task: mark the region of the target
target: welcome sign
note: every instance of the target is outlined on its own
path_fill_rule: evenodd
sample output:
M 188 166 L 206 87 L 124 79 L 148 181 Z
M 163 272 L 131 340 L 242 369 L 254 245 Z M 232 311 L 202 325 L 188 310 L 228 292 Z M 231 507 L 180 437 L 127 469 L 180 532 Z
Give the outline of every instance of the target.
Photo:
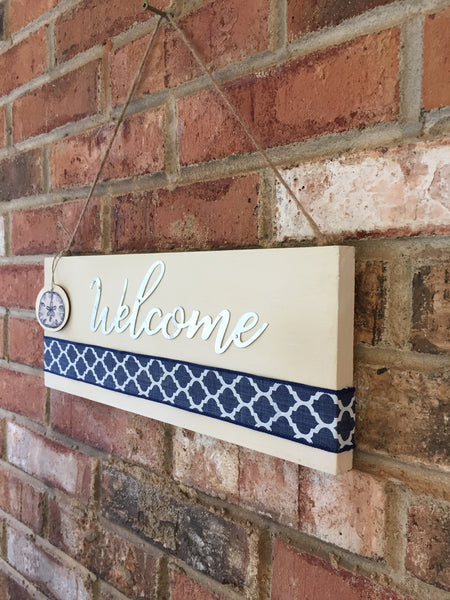
M 66 290 L 70 303 L 70 318 L 60 330 L 50 322 L 58 308 L 43 303 L 42 307 L 50 316 L 45 333 L 45 381 L 47 386 L 222 439 L 333 474 L 351 468 L 354 426 L 354 391 L 352 387 L 353 336 L 354 249 L 349 247 L 306 248 L 76 257 L 61 258 L 56 267 L 55 282 Z M 51 284 L 52 259 L 46 259 L 46 284 Z

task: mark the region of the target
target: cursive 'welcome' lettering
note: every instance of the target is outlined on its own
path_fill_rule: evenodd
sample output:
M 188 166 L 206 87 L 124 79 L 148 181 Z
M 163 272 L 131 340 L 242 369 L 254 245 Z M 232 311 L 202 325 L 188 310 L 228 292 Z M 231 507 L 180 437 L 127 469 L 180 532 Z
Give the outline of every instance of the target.
M 122 293 L 113 319 L 108 326 L 110 307 L 105 304 L 99 316 L 99 309 L 102 291 L 102 283 L 100 277 L 95 277 L 90 285 L 91 290 L 96 286 L 96 295 L 92 311 L 90 328 L 93 333 L 99 330 L 105 335 L 109 335 L 114 331 L 120 334 L 129 329 L 130 338 L 137 339 L 144 333 L 151 336 L 161 333 L 166 339 L 171 340 L 176 338 L 184 331 L 187 338 L 191 339 L 200 331 L 201 338 L 205 340 L 209 339 L 214 331 L 216 336 L 214 347 L 216 353 L 220 354 L 224 352 L 233 344 L 239 348 L 245 348 L 258 339 L 269 325 L 265 321 L 257 330 L 258 316 L 255 312 L 245 312 L 238 320 L 231 333 L 227 336 L 231 315 L 230 311 L 226 309 L 221 310 L 214 318 L 209 315 L 201 317 L 199 310 L 193 310 L 188 318 L 183 307 L 178 305 L 165 315 L 159 307 L 142 307 L 155 292 L 163 279 L 165 271 L 165 263 L 159 259 L 148 270 L 140 285 L 132 307 L 125 303 L 128 287 L 128 279 L 125 278 Z M 141 310 L 145 316 L 142 321 Z M 250 334 L 243 339 L 243 334 Z M 138 319 L 142 322 L 139 326 Z

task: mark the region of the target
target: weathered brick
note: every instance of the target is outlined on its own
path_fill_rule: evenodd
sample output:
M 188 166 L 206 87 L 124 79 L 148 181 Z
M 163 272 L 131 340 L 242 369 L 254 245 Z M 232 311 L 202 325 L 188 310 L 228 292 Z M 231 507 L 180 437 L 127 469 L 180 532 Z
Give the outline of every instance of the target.
M 6 252 L 5 253 L 6 248 L 5 239 L 5 220 L 3 216 L 0 216 L 0 256 L 5 256 Z
M 5 356 L 5 317 L 1 315 L 0 316 L 0 358 L 4 358 Z
M 91 600 L 93 591 L 93 582 L 91 578 L 74 569 L 73 565 L 63 563 L 61 559 L 51 554 L 28 536 L 8 526 L 7 550 L 8 554 L 8 562 L 27 579 L 32 582 L 45 594 L 51 598 L 69 600 Z
M 199 52 L 211 68 L 225 65 L 232 55 L 243 56 L 248 52 L 255 52 L 267 46 L 267 24 L 265 19 L 253 23 L 257 25 L 249 31 L 247 27 L 241 28 L 242 20 L 235 21 L 236 11 L 259 11 L 264 3 L 263 12 L 267 9 L 267 0 L 258 0 L 258 8 L 255 3 L 239 4 L 234 0 L 234 7 L 222 1 L 212 2 L 182 20 L 180 24 L 188 36 L 195 39 Z M 181 39 L 178 33 L 170 29 L 159 31 L 154 41 L 152 50 L 145 66 L 134 97 L 138 97 L 168 87 L 175 86 L 182 82 L 204 74 Z M 127 44 L 115 51 L 111 58 L 111 75 L 112 99 L 114 104 L 124 102 L 150 37 L 152 32 Z M 215 28 L 214 34 L 200 35 L 198 31 Z M 220 29 L 223 35 L 217 35 Z M 222 15 L 226 10 L 229 15 Z M 217 26 L 220 19 L 222 24 Z M 241 36 L 245 30 L 245 37 Z
M 120 0 L 86 0 L 72 10 L 67 12 L 56 21 L 56 54 L 58 62 L 62 62 L 71 58 L 76 54 L 98 44 L 105 43 L 112 37 L 123 31 L 135 23 L 149 20 L 149 13 L 141 10 L 141 5 L 134 2 L 124 2 Z M 154 0 L 153 5 L 157 8 L 162 9 L 169 3 L 165 0 Z
M 173 474 L 175 479 L 188 486 L 194 487 L 212 495 L 233 501 L 238 499 L 239 457 L 239 450 L 237 446 L 203 435 L 186 430 L 177 428 L 173 441 Z
M 4 147 L 6 143 L 5 134 L 5 110 L 3 106 L 1 106 L 0 109 L 0 148 Z M 1 40 L 1 35 L 0 38 Z
M 14 423 L 7 423 L 7 454 L 9 462 L 46 483 L 76 497 L 85 503 L 91 499 L 91 488 L 95 464 L 94 460 L 79 452 L 70 449 L 54 441 L 42 436 Z
M 450 353 L 450 261 L 442 261 L 436 264 L 430 264 L 421 267 L 415 272 L 413 282 L 413 315 L 411 340 L 413 349 L 420 352 L 439 353 Z
M 0 4 L 0 40 L 3 40 L 5 36 L 5 6 L 2 2 L 2 4 Z
M 399 31 L 394 29 L 356 39 L 344 44 L 302 57 L 260 74 L 246 77 L 226 86 L 227 94 L 262 145 L 268 147 L 295 142 L 320 134 L 340 132 L 348 129 L 391 120 L 397 116 L 399 103 L 398 86 L 398 61 Z M 204 91 L 179 100 L 179 132 L 180 160 L 184 164 L 206 161 L 253 149 L 238 123 L 215 91 Z
M 35 0 L 31 3 L 27 2 L 27 0 L 11 0 L 10 17 L 9 27 L 11 32 L 15 32 L 34 20 L 58 4 L 58 0 Z
M 111 59 L 111 93 L 113 105 L 124 103 L 135 76 L 152 33 L 152 32 L 125 45 L 112 54 Z M 165 52 L 164 43 L 165 33 L 160 29 L 154 40 L 152 49 L 144 66 L 139 83 L 134 93 L 134 99 L 162 89 L 166 86 L 165 67 Z
M 287 525 L 297 525 L 298 521 L 298 468 L 295 464 L 264 454 L 241 448 L 239 454 L 239 489 L 240 501 L 243 505 L 273 518 Z
M 0 369 L 0 404 L 4 409 L 12 411 L 38 421 L 43 422 L 45 418 L 45 413 L 46 393 L 43 378 L 38 376 L 21 373 L 6 369 Z
M 155 172 L 162 169 L 164 164 L 163 121 L 163 110 L 159 108 L 149 110 L 130 117 L 123 122 L 113 144 L 107 161 L 101 175 L 101 180 L 126 177 L 133 175 Z M 114 125 L 109 125 L 99 129 L 67 138 L 53 145 L 50 155 L 50 165 L 52 186 L 56 188 L 87 184 L 92 182 L 97 171 L 113 130 Z
M 43 331 L 40 325 L 35 321 L 28 319 L 9 318 L 9 356 L 10 360 L 35 366 L 43 367 Z
M 363 556 L 374 557 L 383 557 L 384 537 L 386 498 L 383 484 L 369 475 L 354 470 L 336 477 L 300 466 L 299 479 L 299 527 L 304 532 Z
M 220 583 L 233 585 L 239 588 L 248 585 L 250 556 L 249 551 L 249 542 L 244 528 L 207 511 L 204 508 L 186 505 L 181 511 L 177 539 L 177 555 L 193 568 L 208 575 Z
M 104 583 L 105 582 L 100 582 L 100 593 L 99 600 L 129 600 L 123 594 L 108 584 Z
M 15 142 L 43 133 L 48 132 L 55 128 L 80 119 L 97 112 L 97 81 L 99 61 L 93 61 L 45 85 L 18 98 L 13 105 L 13 136 Z
M 0 306 L 25 308 L 29 309 L 35 307 L 36 297 L 43 284 L 43 268 L 38 265 L 0 265 Z
M 46 39 L 45 29 L 41 28 L 38 32 L 32 34 L 6 52 L 0 55 L 0 71 L 2 75 L 0 82 L 0 95 L 5 95 L 14 89 L 24 84 L 42 74 L 46 69 L 47 60 Z
M 132 599 L 140 599 L 157 600 L 157 582 L 159 555 L 156 551 L 152 554 L 148 552 L 142 543 L 136 545 L 107 530 L 96 520 L 90 517 L 88 511 L 70 501 L 65 503 L 61 500 L 51 499 L 49 503 L 49 541 L 62 550 L 99 577 L 108 582 Z
M 161 190 L 154 192 L 130 194 L 116 199 L 112 202 L 112 247 L 116 250 L 130 250 L 188 248 L 206 248 L 210 247 L 256 245 L 258 243 L 257 222 L 259 178 L 255 174 L 245 177 L 208 182 L 177 188 L 173 191 Z
M 394 0 L 358 0 L 351 2 L 337 2 L 334 0 L 322 0 L 318 3 L 317 0 L 288 0 L 287 9 L 287 17 L 288 37 L 290 41 L 306 33 L 312 32 L 320 29 L 326 27 L 334 26 L 349 18 L 356 16 L 375 7 L 385 5 Z
M 430 15 L 425 18 L 424 33 L 423 66 L 422 91 L 422 105 L 427 110 L 442 107 L 450 104 L 450 39 L 448 33 L 450 26 L 450 7 L 443 11 L 434 15 Z
M 0 507 L 11 515 L 25 524 L 38 534 L 42 532 L 44 519 L 45 497 L 44 492 L 9 471 L 4 470 L 0 470 Z
M 165 438 L 164 427 L 160 422 L 71 395 L 51 389 L 50 396 L 50 420 L 53 428 L 88 444 L 98 447 L 127 460 L 139 463 L 153 470 L 162 471 L 164 467 L 164 460 Z
M 355 343 L 363 343 L 372 345 L 376 345 L 381 341 L 385 325 L 385 315 L 387 294 L 386 277 L 386 263 L 381 261 L 356 262 L 355 283 Z
M 276 539 L 275 543 L 272 582 L 272 600 L 306 600 L 369 600 L 407 600 L 406 596 L 401 596 L 392 590 L 368 579 L 340 568 L 334 568 L 324 560 L 305 554 L 290 546 Z
M 115 468 L 103 465 L 103 473 L 102 512 L 107 518 L 132 530 L 147 539 L 157 543 L 172 551 L 176 549 L 177 545 L 176 541 L 177 529 L 180 518 L 181 505 L 168 490 L 151 483 L 146 484 L 130 474 L 120 471 Z
M 357 447 L 373 452 L 377 452 L 405 460 L 443 466 L 449 465 L 450 431 L 442 416 L 449 413 L 450 391 L 450 380 L 448 374 L 430 373 L 409 370 L 402 370 L 386 367 L 381 368 L 360 366 L 356 370 L 355 377 L 358 405 L 355 434 Z
M 240 588 L 249 582 L 249 540 L 245 529 L 201 507 L 183 504 L 173 496 L 170 490 L 151 483 L 144 483 L 128 473 L 121 472 L 112 467 L 103 466 L 103 479 L 102 512 L 109 519 L 131 529 L 146 538 L 161 545 L 195 569 L 210 576 L 219 582 L 233 585 Z
M 85 203 L 83 200 L 79 202 L 71 202 L 38 209 L 15 211 L 12 215 L 11 240 L 12 253 L 17 255 L 32 254 L 41 254 L 57 252 L 66 245 L 70 236 L 74 229 Z M 99 201 L 91 200 L 75 237 L 72 252 L 95 252 L 101 250 L 101 205 Z
M 180 21 L 180 25 L 188 37 L 195 42 L 197 50 L 211 69 L 218 69 L 230 63 L 267 49 L 269 44 L 268 22 L 269 4 L 268 0 L 256 0 L 252 2 L 244 3 L 234 0 L 218 0 L 208 3 Z M 176 86 L 180 83 L 202 75 L 202 71 L 181 39 L 178 33 L 171 29 L 159 30 L 152 50 L 144 69 L 140 83 L 135 93 L 135 98 L 168 87 Z M 123 103 L 134 77 L 151 33 L 118 49 L 111 57 L 111 79 L 113 104 Z M 252 22 L 252 28 L 247 27 L 248 22 Z
M 323 232 L 334 236 L 363 237 L 367 235 L 380 236 L 408 236 L 420 234 L 450 233 L 450 186 L 448 158 L 450 140 L 444 138 L 438 142 L 424 143 L 393 148 L 387 151 L 382 149 L 349 154 L 336 159 L 306 162 L 299 166 L 282 172 L 299 200 L 312 216 Z M 277 190 L 276 239 L 281 242 L 311 236 L 311 231 L 297 207 L 279 184 Z
M 3 458 L 5 453 L 6 443 L 5 445 L 6 431 L 6 421 L 3 417 L 1 420 L 0 418 L 0 457 Z
M 253 0 L 249 2 L 242 2 L 238 0 L 216 0 L 205 4 L 196 11 L 180 20 L 180 26 L 188 38 L 194 42 L 196 50 L 211 70 L 219 69 L 244 58 L 263 51 L 269 49 L 269 28 L 268 24 L 270 4 L 269 0 Z M 166 79 L 167 85 L 172 86 L 199 76 L 203 73 L 178 33 L 168 30 L 166 34 L 165 46 L 166 68 Z
M 450 591 L 450 504 L 433 506 L 417 504 L 410 507 L 408 514 L 407 531 L 407 544 L 405 562 L 406 569 L 421 580 L 438 587 Z
M 41 193 L 43 191 L 41 166 L 42 162 L 40 150 L 33 150 L 17 154 L 4 159 L 0 163 L 0 201 L 8 201 L 12 199 Z
M 172 571 L 170 579 L 170 596 L 171 600 L 185 600 L 189 599 L 202 600 L 223 600 L 223 596 L 215 594 L 203 586 L 180 573 Z
M 35 596 L 34 596 L 23 587 L 17 583 L 14 579 L 4 573 L 0 572 L 0 588 L 5 595 L 4 600 L 35 600 Z
M 0 257 L 2 257 L 6 255 L 6 241 L 5 222 L 5 218 L 2 216 L 0 216 Z

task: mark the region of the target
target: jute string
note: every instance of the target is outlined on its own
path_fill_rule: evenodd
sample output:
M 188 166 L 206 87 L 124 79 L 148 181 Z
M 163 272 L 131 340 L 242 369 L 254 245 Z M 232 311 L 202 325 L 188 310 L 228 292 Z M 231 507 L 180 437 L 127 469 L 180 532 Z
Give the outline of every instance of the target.
M 108 144 L 91 186 L 87 197 L 84 203 L 77 222 L 66 246 L 54 257 L 52 265 L 52 279 L 51 283 L 52 289 L 55 284 L 55 272 L 59 262 L 62 257 L 70 252 L 75 239 L 76 235 L 93 195 L 103 169 L 108 157 L 113 144 L 135 91 L 140 81 L 145 64 L 152 48 L 158 31 L 164 16 L 160 15 L 155 28 L 147 44 L 142 58 L 131 85 L 125 102 L 120 113 Z
M 327 239 L 320 229 L 315 221 L 300 201 L 280 171 L 274 163 L 263 146 L 259 143 L 246 122 L 239 113 L 215 78 L 213 73 L 206 64 L 184 32 L 174 19 L 172 15 L 154 8 L 144 1 L 143 7 L 159 15 L 159 19 L 147 45 L 124 104 L 117 120 L 116 124 L 81 211 L 78 220 L 66 246 L 54 257 L 52 267 L 52 287 L 53 289 L 56 268 L 61 258 L 70 252 L 77 233 L 92 197 L 113 144 L 135 91 L 140 81 L 145 64 L 152 48 L 161 23 L 164 18 L 168 20 L 203 71 L 207 76 L 213 87 L 220 96 L 227 108 L 238 122 L 245 134 L 273 172 L 290 197 L 296 204 L 307 221 L 319 244 L 323 245 L 327 243 Z
M 314 220 L 297 197 L 279 170 L 269 156 L 267 152 L 255 137 L 249 128 L 246 122 L 238 112 L 214 77 L 213 73 L 206 64 L 198 53 L 193 45 L 171 15 L 167 12 L 166 17 L 178 33 L 186 46 L 209 79 L 214 88 L 220 96 L 227 107 L 239 123 L 243 130 L 258 152 L 259 152 L 289 195 L 295 202 L 306 219 L 319 243 L 326 244 L 326 238 Z

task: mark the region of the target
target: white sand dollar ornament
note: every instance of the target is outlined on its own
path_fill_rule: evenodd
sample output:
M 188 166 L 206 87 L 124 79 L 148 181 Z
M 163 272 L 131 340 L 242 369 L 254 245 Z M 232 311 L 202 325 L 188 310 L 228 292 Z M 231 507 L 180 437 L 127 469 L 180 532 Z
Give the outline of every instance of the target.
M 68 297 L 63 288 L 57 285 L 49 287 L 44 287 L 40 292 L 36 301 L 36 314 L 38 322 L 44 329 L 48 329 L 55 332 L 60 330 L 66 325 L 70 312 L 70 305 Z

